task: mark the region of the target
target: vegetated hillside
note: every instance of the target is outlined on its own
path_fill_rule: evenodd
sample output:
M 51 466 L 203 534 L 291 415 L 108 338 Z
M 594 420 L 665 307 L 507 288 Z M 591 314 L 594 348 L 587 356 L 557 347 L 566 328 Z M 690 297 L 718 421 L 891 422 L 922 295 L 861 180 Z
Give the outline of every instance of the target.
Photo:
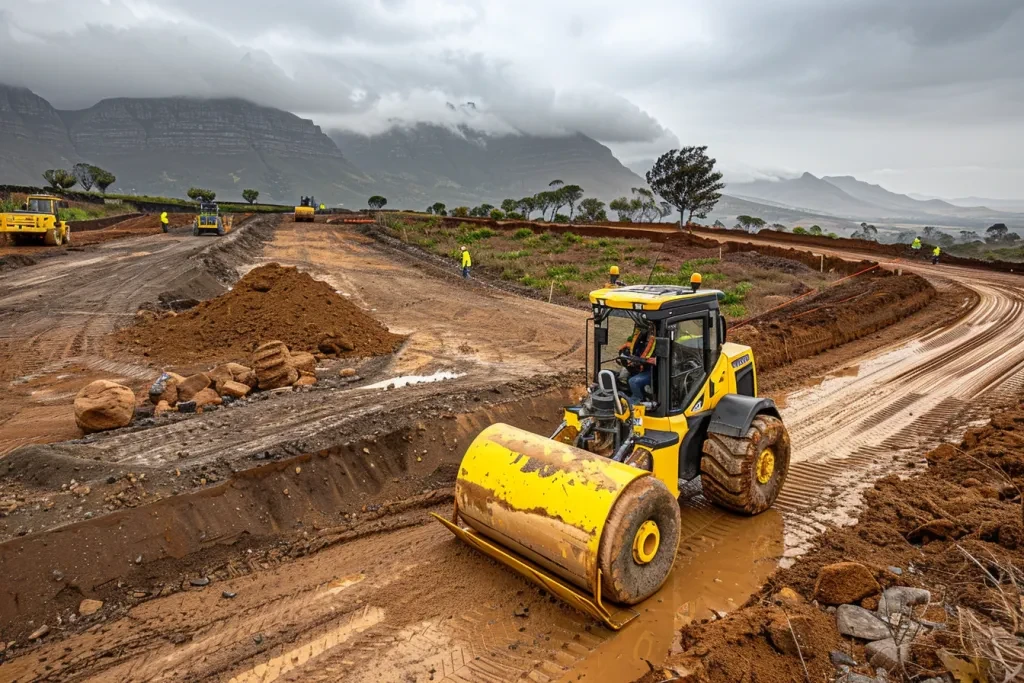
M 904 194 L 894 193 L 878 185 L 861 181 L 852 176 L 823 177 L 823 179 L 856 198 L 886 210 L 897 216 L 920 216 L 925 215 L 946 218 L 961 218 L 997 222 L 1010 218 L 1006 213 L 984 206 L 958 206 L 940 199 L 919 200 Z
M 620 163 L 608 148 L 583 134 L 561 137 L 543 137 L 528 135 L 493 136 L 465 127 L 456 129 L 430 124 L 420 124 L 413 127 L 401 127 L 370 137 L 348 132 L 335 131 L 330 134 L 343 153 L 357 166 L 371 175 L 389 199 L 389 207 L 421 208 L 436 201 L 442 201 L 450 207 L 488 202 L 496 205 L 504 198 L 521 198 L 547 189 L 548 182 L 555 179 L 582 186 L 587 195 L 607 201 L 630 193 L 631 187 L 645 186 L 645 181 Z
M 4 161 L 2 182 L 39 184 L 43 170 L 84 161 L 106 168 L 119 177 L 112 190 L 181 197 L 192 185 L 214 189 L 223 198 L 240 198 L 242 189 L 252 187 L 261 191 L 261 200 L 286 203 L 296 201 L 301 194 L 315 194 L 319 200 L 361 205 L 370 192 L 366 177 L 344 157 L 331 140 L 314 123 L 286 112 L 235 99 L 200 100 L 187 98 L 107 99 L 85 110 L 60 112 L 27 90 L 0 86 L 0 160 Z

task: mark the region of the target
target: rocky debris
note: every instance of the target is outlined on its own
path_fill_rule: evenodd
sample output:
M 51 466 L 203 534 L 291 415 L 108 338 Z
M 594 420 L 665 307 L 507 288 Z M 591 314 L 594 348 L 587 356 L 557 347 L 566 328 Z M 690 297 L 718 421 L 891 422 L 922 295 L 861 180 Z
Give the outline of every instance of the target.
M 892 674 L 901 670 L 902 663 L 907 661 L 910 652 L 911 638 L 904 639 L 898 644 L 892 637 L 872 642 L 865 646 L 865 654 L 871 666 L 877 669 L 884 669 Z
M 253 354 L 253 365 L 258 381 L 258 387 L 262 390 L 270 390 L 293 385 L 299 378 L 299 373 L 292 363 L 289 348 L 281 341 L 271 341 L 260 346 Z
M 317 346 L 319 351 L 327 355 L 335 355 L 340 356 L 347 352 L 355 350 L 353 344 L 343 337 L 335 334 L 329 334 L 320 339 Z
M 104 603 L 100 600 L 88 599 L 83 599 L 80 604 L 78 610 L 79 616 L 90 616 L 96 613 L 103 607 Z
M 43 625 L 34 631 L 28 636 L 29 640 L 35 640 L 40 639 L 44 637 L 49 634 L 51 628 L 47 625 Z
M 177 386 L 186 379 L 176 373 L 164 371 L 149 389 L 149 398 L 151 403 L 158 406 L 162 401 L 172 406 L 176 404 L 178 400 L 178 395 Z
M 248 395 L 251 390 L 251 387 L 243 383 L 231 380 L 220 385 L 220 391 L 221 395 L 230 397 L 234 399 L 241 399 Z
M 838 651 L 831 651 L 829 656 L 833 666 L 837 667 L 844 666 L 853 667 L 857 666 L 857 661 L 845 653 Z
M 199 392 L 194 396 L 193 400 L 196 405 L 197 409 L 201 409 L 205 407 L 222 405 L 223 401 L 217 391 L 212 388 L 206 388 Z
M 339 376 L 343 378 L 348 378 L 355 377 L 357 373 L 354 368 L 344 368 L 339 371 Z
M 306 374 L 315 375 L 316 365 L 316 359 L 311 353 L 303 352 L 291 353 L 292 365 L 302 374 Z
M 294 385 L 295 387 L 306 386 L 311 386 L 316 384 L 317 380 L 316 376 L 314 374 L 306 373 L 302 373 L 299 378 Z
M 891 635 L 889 625 L 881 620 L 878 615 L 863 608 L 855 605 L 846 604 L 838 607 L 836 613 L 837 628 L 840 634 L 871 641 L 887 638 Z
M 881 589 L 870 570 L 862 564 L 854 562 L 841 562 L 823 567 L 818 576 L 814 589 L 814 599 L 821 603 L 829 605 L 839 605 L 857 602 L 866 597 L 879 593 Z
M 784 587 L 775 594 L 775 600 L 777 604 L 792 605 L 802 604 L 804 602 L 803 598 L 790 587 Z
M 166 401 L 160 401 L 156 406 L 154 410 L 154 416 L 158 417 L 166 413 L 173 411 L 172 405 Z
M 192 401 L 198 393 L 210 387 L 212 383 L 211 378 L 206 373 L 198 373 L 188 377 L 178 385 L 178 400 L 182 402 Z
M 76 424 L 86 434 L 124 427 L 131 423 L 135 410 L 135 396 L 130 388 L 105 380 L 97 380 L 84 387 L 75 398 L 74 405 Z
M 197 405 L 194 400 L 190 401 L 179 402 L 177 405 L 177 409 L 179 413 L 188 414 L 195 413 L 197 409 Z
M 927 605 L 931 599 L 931 595 L 928 590 L 915 588 L 901 587 L 895 587 L 884 590 L 877 609 L 879 614 L 885 617 L 898 614 L 909 614 L 912 607 L 922 605 Z
M 237 597 L 237 593 L 229 591 L 223 591 L 222 594 L 222 598 L 227 599 L 233 599 Z
M 192 579 L 189 582 L 191 586 L 198 587 L 203 587 L 209 585 L 210 579 L 206 577 L 200 577 L 202 578 Z

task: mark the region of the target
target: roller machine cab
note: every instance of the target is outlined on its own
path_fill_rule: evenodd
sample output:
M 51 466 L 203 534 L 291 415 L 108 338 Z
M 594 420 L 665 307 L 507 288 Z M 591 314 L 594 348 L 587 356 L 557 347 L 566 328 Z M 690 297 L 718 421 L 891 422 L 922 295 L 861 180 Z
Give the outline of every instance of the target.
M 781 490 L 790 461 L 790 440 L 773 401 L 758 397 L 753 349 L 726 341 L 726 322 L 719 309 L 720 292 L 700 289 L 700 275 L 694 275 L 690 287 L 654 285 L 609 287 L 590 293 L 593 315 L 588 321 L 588 374 L 593 381 L 581 403 L 566 408 L 561 424 L 548 439 L 505 424 L 493 424 L 478 435 L 464 455 L 455 486 L 455 511 L 450 520 L 434 515 L 462 540 L 511 567 L 579 609 L 618 630 L 637 615 L 627 607 L 649 598 L 665 582 L 674 562 L 680 534 L 680 483 L 700 477 L 704 496 L 717 505 L 738 514 L 755 515 L 769 508 Z

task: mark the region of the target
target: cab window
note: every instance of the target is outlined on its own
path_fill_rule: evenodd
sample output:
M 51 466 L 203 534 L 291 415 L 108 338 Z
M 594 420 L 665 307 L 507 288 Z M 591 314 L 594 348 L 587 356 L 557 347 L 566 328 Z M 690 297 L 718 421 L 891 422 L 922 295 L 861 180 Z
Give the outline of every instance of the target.
M 39 213 L 53 213 L 53 200 L 33 198 L 28 201 L 27 211 Z
M 672 340 L 670 356 L 670 412 L 680 412 L 685 409 L 698 388 L 702 386 L 706 375 L 705 362 L 707 316 L 698 318 L 683 320 L 669 324 L 670 336 Z

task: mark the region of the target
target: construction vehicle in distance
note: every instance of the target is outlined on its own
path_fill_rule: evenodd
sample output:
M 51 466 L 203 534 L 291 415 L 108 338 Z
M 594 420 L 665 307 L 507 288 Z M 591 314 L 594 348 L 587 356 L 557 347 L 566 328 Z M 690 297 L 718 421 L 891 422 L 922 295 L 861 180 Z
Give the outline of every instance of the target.
M 199 212 L 193 222 L 193 235 L 198 236 L 205 234 L 215 234 L 219 236 L 223 236 L 231 231 L 231 218 L 219 215 L 219 206 L 214 202 L 210 202 L 200 201 Z
M 719 309 L 720 291 L 700 291 L 701 275 L 693 274 L 690 286 L 640 285 L 599 289 L 591 294 L 593 352 L 587 350 L 587 374 L 593 362 L 593 383 L 580 403 L 565 409 L 563 422 L 548 439 L 499 422 L 481 431 L 464 455 L 455 484 L 455 510 L 451 520 L 434 516 L 465 542 L 514 569 L 563 600 L 618 630 L 638 615 L 631 610 L 608 604 L 634 605 L 653 595 L 665 582 L 674 563 L 680 536 L 679 483 L 700 477 L 705 498 L 735 513 L 754 515 L 770 508 L 781 490 L 790 462 L 790 440 L 773 400 L 757 397 L 756 364 L 752 348 L 726 341 L 726 322 Z M 639 397 L 629 380 L 650 371 Z
M 9 234 L 14 245 L 43 244 L 50 246 L 58 246 L 71 243 L 71 230 L 67 222 L 60 219 L 59 210 L 68 208 L 68 201 L 49 195 L 29 195 L 19 211 L 0 214 L 0 233 Z
M 314 222 L 316 208 L 315 199 L 311 196 L 308 197 L 304 196 L 300 198 L 300 205 L 295 207 L 294 218 L 294 222 Z

